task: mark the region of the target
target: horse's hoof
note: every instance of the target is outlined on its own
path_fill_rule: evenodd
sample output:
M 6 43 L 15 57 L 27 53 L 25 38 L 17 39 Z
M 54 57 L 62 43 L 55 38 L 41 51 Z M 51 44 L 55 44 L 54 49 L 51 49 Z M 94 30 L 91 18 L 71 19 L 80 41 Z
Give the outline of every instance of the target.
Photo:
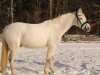
M 51 68 L 51 73 L 55 73 L 55 69 L 53 68 Z
M 44 73 L 43 75 L 50 75 L 48 73 Z
M 6 73 L 2 73 L 2 75 L 8 75 Z
M 54 73 L 55 73 L 55 69 L 52 69 L 51 72 Z
M 14 73 L 12 74 L 10 75 L 17 75 Z
M 0 75 L 7 75 L 6 72 L 2 72 L 0 69 Z
M 11 72 L 11 75 L 16 75 L 16 73 L 15 72 Z

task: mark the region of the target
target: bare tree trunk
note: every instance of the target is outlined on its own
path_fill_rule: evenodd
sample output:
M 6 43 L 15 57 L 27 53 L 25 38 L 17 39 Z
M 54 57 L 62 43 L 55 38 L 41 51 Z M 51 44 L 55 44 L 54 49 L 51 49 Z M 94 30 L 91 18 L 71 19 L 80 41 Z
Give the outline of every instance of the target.
M 13 9 L 13 0 L 11 0 L 10 4 L 11 2 L 10 6 L 11 4 L 11 23 L 15 22 L 14 21 Z
M 39 10 L 39 0 L 37 0 L 37 10 Z
M 35 18 L 35 22 L 38 23 L 40 22 L 40 4 L 39 0 L 35 0 L 37 1 L 36 9 L 35 7 L 34 13 L 35 11 L 34 16 Z
M 3 1 L 0 1 L 0 15 L 1 13 L 1 2 Z
M 53 0 L 50 0 L 50 19 L 52 19 L 52 4 Z
M 39 0 L 37 0 L 37 14 L 38 22 L 37 23 L 41 22 L 40 21 L 40 5 Z

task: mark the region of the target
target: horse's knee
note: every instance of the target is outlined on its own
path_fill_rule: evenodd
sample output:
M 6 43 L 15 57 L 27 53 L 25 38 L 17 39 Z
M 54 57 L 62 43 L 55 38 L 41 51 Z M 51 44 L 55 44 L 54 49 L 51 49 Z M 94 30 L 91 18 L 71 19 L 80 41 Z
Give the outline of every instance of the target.
M 54 57 L 52 56 L 46 58 L 46 64 L 47 62 L 50 66 L 54 64 Z
M 48 62 L 50 62 L 54 61 L 54 56 L 50 56 L 46 58 L 47 63 Z

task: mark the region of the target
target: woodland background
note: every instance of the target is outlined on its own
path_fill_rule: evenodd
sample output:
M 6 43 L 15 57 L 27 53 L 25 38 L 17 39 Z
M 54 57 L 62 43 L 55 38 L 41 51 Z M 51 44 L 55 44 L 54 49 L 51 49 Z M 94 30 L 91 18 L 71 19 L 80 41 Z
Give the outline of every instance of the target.
M 94 34 L 100 36 L 100 1 L 98 0 L 0 0 L 0 33 L 2 33 L 3 28 L 7 25 L 8 25 L 13 22 L 17 22 L 34 23 L 40 23 L 46 20 L 51 19 L 68 12 L 74 12 L 76 11 L 81 7 L 91 25 L 92 29 L 90 33 L 90 34 Z M 71 27 L 67 33 L 68 34 L 76 34 L 81 32 L 81 29 L 78 28 L 74 26 L 72 28 Z

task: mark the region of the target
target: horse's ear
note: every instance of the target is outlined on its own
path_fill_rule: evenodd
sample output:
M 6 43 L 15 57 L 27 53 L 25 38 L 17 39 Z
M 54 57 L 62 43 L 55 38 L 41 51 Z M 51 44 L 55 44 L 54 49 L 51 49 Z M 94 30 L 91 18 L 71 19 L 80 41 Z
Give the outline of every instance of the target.
M 78 12 L 82 12 L 82 8 L 79 8 Z

